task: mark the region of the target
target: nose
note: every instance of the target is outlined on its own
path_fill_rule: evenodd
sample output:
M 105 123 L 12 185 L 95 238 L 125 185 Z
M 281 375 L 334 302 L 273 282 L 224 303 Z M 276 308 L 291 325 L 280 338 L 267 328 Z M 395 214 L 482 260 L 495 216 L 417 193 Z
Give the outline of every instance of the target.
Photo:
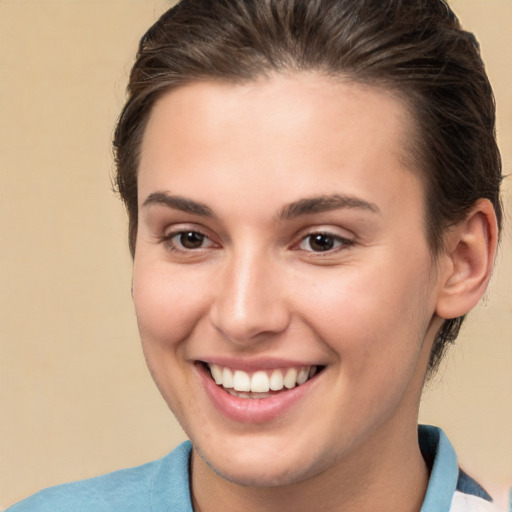
M 239 345 L 250 344 L 257 341 L 270 340 L 287 329 L 290 322 L 291 313 L 286 300 L 282 277 L 280 273 L 279 266 L 260 254 L 252 253 L 233 255 L 219 276 L 219 286 L 215 299 L 211 305 L 210 314 L 211 321 L 215 328 L 227 339 L 231 342 Z

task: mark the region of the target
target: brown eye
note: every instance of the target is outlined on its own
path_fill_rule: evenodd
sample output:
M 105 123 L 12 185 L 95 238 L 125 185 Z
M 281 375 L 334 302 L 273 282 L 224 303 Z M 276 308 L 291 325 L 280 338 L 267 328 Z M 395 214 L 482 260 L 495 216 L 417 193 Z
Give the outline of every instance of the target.
M 309 237 L 309 245 L 312 250 L 318 252 L 331 250 L 334 246 L 335 241 L 333 237 L 323 234 L 316 234 Z
M 334 235 L 326 233 L 313 233 L 308 235 L 301 240 L 299 247 L 302 250 L 310 252 L 326 252 L 342 248 L 345 246 L 353 245 L 353 241 Z
M 214 242 L 206 235 L 199 231 L 188 229 L 178 229 L 164 235 L 160 240 L 166 250 L 175 251 L 179 253 L 192 255 L 192 252 L 219 248 L 220 246 Z
M 181 246 L 186 249 L 197 249 L 202 247 L 204 243 L 206 237 L 200 233 L 192 231 L 184 232 L 178 234 L 175 238 L 177 238 Z
M 313 251 L 328 251 L 334 247 L 334 239 L 332 236 L 319 234 L 317 235 L 311 235 L 309 238 L 309 245 Z

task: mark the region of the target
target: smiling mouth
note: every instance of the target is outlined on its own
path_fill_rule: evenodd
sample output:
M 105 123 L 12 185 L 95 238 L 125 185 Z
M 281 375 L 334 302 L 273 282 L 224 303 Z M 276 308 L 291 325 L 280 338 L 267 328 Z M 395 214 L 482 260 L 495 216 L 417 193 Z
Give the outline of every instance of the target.
M 216 384 L 230 394 L 236 397 L 254 399 L 268 398 L 277 394 L 290 390 L 307 382 L 321 371 L 325 367 L 319 366 L 291 367 L 282 369 L 262 370 L 249 373 L 241 370 L 237 370 L 210 363 L 205 363 L 205 365 Z

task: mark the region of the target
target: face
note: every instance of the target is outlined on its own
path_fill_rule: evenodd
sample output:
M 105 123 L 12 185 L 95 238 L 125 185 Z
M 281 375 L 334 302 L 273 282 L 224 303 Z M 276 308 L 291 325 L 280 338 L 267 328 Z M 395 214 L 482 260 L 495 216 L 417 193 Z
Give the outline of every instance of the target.
M 436 273 L 426 241 L 422 185 L 405 163 L 403 144 L 412 131 L 405 107 L 388 93 L 349 82 L 335 82 L 317 75 L 277 76 L 245 85 L 194 83 L 168 93 L 155 105 L 143 139 L 139 177 L 139 224 L 134 269 L 133 295 L 146 359 L 160 391 L 203 459 L 221 476 L 244 485 L 269 486 L 297 482 L 337 468 L 362 455 L 377 456 L 375 446 L 395 446 L 406 428 L 415 433 L 418 402 L 436 324 Z

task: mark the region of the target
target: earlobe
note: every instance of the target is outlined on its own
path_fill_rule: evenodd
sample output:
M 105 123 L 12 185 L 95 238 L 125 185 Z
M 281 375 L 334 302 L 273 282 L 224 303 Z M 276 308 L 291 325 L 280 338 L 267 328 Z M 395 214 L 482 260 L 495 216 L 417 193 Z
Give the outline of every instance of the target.
M 446 319 L 459 317 L 469 312 L 478 302 L 486 290 L 492 271 L 497 246 L 498 230 L 496 216 L 492 203 L 486 199 L 480 199 L 467 217 L 452 228 L 446 236 L 445 251 L 442 257 L 441 280 L 441 287 L 438 297 L 436 312 L 442 318 Z

